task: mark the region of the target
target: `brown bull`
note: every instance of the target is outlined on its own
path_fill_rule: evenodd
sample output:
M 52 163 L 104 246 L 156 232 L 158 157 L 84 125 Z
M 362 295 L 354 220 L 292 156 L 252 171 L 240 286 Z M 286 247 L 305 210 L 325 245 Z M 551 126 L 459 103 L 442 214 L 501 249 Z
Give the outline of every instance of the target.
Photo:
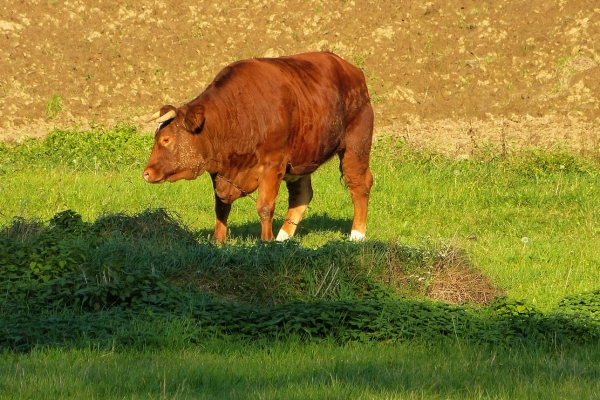
M 372 180 L 369 164 L 373 127 L 373 113 L 364 76 L 360 70 L 331 53 L 308 53 L 287 57 L 250 59 L 233 63 L 223 69 L 205 91 L 193 100 L 179 108 L 166 104 L 153 117 L 159 124 L 155 134 L 155 141 L 149 161 L 143 172 L 144 179 L 151 183 L 196 178 L 206 171 L 210 174 L 214 188 L 216 219 L 214 238 L 220 242 L 226 239 L 228 217 L 233 201 L 258 189 L 256 206 L 262 225 L 261 239 L 268 240 L 274 239 L 272 224 L 276 199 L 281 182 L 285 180 L 289 193 L 289 206 L 286 218 L 276 239 L 284 240 L 292 236 L 312 198 L 311 173 L 337 153 L 340 160 L 340 169 L 349 188 L 354 206 L 354 216 L 350 239 L 365 238 L 368 203 Z

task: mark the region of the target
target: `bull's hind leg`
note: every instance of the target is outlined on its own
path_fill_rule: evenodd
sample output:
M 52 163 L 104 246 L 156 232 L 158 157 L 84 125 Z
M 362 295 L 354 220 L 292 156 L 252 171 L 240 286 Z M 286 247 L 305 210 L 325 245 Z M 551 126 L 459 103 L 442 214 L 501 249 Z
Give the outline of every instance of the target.
M 286 218 L 277 236 L 277 241 L 283 241 L 288 239 L 293 236 L 299 223 L 313 196 L 313 192 L 311 182 L 311 175 L 305 175 L 296 180 L 285 182 L 289 193 L 289 206 Z
M 346 135 L 346 147 L 344 151 L 339 154 L 340 160 L 340 167 L 345 181 L 349 188 L 354 208 L 354 216 L 351 231 L 350 240 L 359 240 L 364 239 L 366 235 L 367 215 L 370 192 L 373 182 L 373 177 L 369 167 L 369 159 L 372 140 L 373 120 L 373 116 L 370 108 L 362 113 L 361 118 L 357 118 L 352 126 L 348 127 Z
M 367 215 L 370 192 L 372 186 L 373 180 L 372 174 L 368 166 L 368 156 L 366 161 L 352 152 L 346 151 L 341 157 L 341 166 L 345 180 L 350 191 L 351 197 L 354 207 L 354 216 L 351 231 L 350 240 L 359 240 L 364 239 L 366 235 Z

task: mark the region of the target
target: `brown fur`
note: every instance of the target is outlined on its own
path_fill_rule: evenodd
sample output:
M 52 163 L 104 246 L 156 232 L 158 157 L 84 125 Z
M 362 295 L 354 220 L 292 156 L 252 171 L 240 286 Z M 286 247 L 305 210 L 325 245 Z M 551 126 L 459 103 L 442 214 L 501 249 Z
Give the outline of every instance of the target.
M 227 219 L 233 200 L 258 189 L 257 211 L 261 220 L 262 230 L 261 239 L 273 239 L 272 221 L 278 189 L 282 180 L 287 180 L 290 191 L 290 207 L 286 222 L 282 228 L 291 237 L 312 195 L 310 179 L 298 179 L 311 173 L 336 154 L 340 157 L 342 171 L 354 202 L 355 212 L 352 229 L 364 234 L 366 230 L 366 216 L 372 177 L 368 166 L 373 127 L 373 114 L 363 72 L 331 53 L 307 53 L 294 56 L 243 60 L 225 67 L 199 97 L 180 107 L 166 106 L 161 107 L 161 116 L 173 108 L 177 114 L 174 119 L 161 124 L 156 133 L 154 146 L 143 177 L 149 182 L 175 181 L 181 179 L 193 179 L 207 170 L 211 175 L 215 191 L 217 222 L 214 235 L 217 240 L 225 241 Z

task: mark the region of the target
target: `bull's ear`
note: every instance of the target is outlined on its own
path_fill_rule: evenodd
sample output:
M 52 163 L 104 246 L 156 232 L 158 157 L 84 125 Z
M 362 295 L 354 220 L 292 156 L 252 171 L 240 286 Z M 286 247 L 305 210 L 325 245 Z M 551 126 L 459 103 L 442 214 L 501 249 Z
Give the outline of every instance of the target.
M 189 106 L 185 114 L 184 121 L 184 125 L 187 130 L 193 133 L 200 133 L 203 128 L 205 120 L 204 113 L 204 107 L 200 105 L 196 105 L 194 106 Z

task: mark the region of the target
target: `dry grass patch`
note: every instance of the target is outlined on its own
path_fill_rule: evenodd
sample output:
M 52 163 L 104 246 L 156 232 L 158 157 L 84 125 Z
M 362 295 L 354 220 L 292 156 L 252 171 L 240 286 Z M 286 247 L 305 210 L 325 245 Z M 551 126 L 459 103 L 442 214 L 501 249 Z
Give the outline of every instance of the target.
M 502 290 L 494 286 L 491 281 L 478 270 L 469 265 L 468 261 L 463 253 L 455 248 L 450 248 L 447 252 L 440 257 L 438 261 L 434 264 L 431 275 L 431 282 L 426 291 L 426 296 L 432 299 L 454 304 L 474 303 L 475 304 L 488 304 L 496 297 L 504 293 Z

